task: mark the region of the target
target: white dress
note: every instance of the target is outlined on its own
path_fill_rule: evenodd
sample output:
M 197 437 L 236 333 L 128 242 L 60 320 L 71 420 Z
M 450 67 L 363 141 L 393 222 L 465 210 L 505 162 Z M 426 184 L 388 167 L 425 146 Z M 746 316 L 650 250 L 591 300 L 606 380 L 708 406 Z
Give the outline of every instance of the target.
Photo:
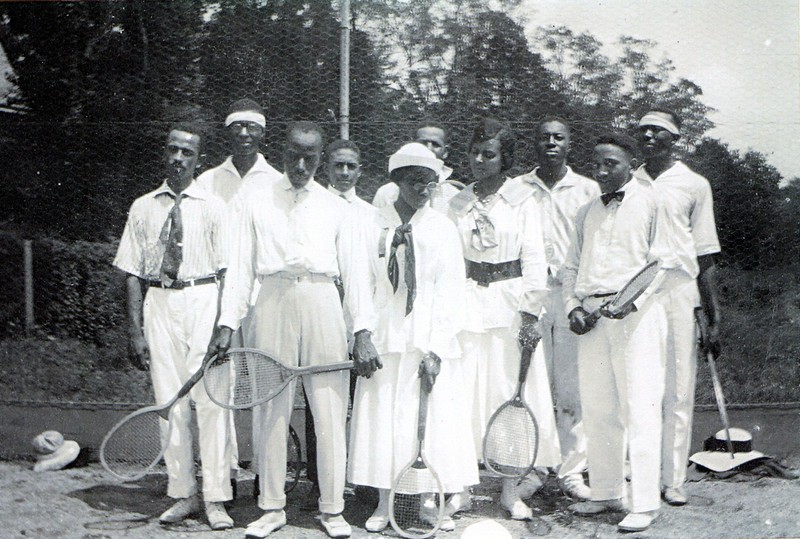
M 438 474 L 446 492 L 460 492 L 467 486 L 479 483 L 476 455 L 473 448 L 466 398 L 455 366 L 461 359 L 457 336 L 463 316 L 465 274 L 462 252 L 455 227 L 444 215 L 426 206 L 419 210 L 411 219 L 415 258 L 416 296 L 411 313 L 406 317 L 407 287 L 402 276 L 405 259 L 405 245 L 398 248 L 397 257 L 400 268 L 399 286 L 395 294 L 388 278 L 387 265 L 394 229 L 402 223 L 393 206 L 382 208 L 378 219 L 379 225 L 370 244 L 375 307 L 378 318 L 373 340 L 384 366 L 369 378 L 359 377 L 354 400 L 350 439 L 348 480 L 355 484 L 390 489 L 394 478 L 415 455 L 420 381 L 417 374 L 420 361 L 426 352 L 433 351 L 442 358 L 441 369 L 430 395 L 424 448 L 429 461 Z M 385 256 L 378 256 L 381 242 Z
M 540 316 L 543 303 L 547 296 L 547 264 L 544 250 L 540 209 L 529 188 L 517 179 L 506 181 L 492 198 L 484 203 L 477 200 L 471 184 L 451 200 L 450 217 L 456 223 L 466 259 L 474 262 L 499 263 L 521 260 L 522 277 L 498 281 L 482 286 L 469 278 L 466 283 L 467 299 L 467 322 L 459 338 L 463 351 L 461 373 L 464 393 L 471 396 L 473 442 L 477 455 L 482 458 L 482 439 L 491 414 L 514 394 L 519 374 L 520 352 L 517 337 L 521 320 L 521 311 Z M 534 353 L 523 396 L 531 408 L 539 426 L 539 443 L 536 466 L 555 466 L 561 463 L 560 449 L 543 347 L 539 345 Z M 478 245 L 474 235 L 478 208 L 486 215 L 494 230 L 494 246 Z

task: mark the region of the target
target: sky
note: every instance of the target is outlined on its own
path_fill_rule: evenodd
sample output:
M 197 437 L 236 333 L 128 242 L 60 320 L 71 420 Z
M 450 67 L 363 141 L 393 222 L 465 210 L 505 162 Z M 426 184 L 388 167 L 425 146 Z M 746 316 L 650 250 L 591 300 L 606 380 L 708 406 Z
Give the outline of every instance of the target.
M 658 44 L 652 58 L 657 60 L 665 55 L 672 60 L 676 68 L 674 75 L 693 81 L 703 89 L 703 103 L 718 110 L 709 116 L 717 126 L 706 134 L 717 138 L 742 152 L 751 149 L 761 152 L 788 179 L 800 175 L 800 0 L 524 0 L 522 10 L 527 20 L 526 28 L 530 38 L 537 26 L 567 26 L 576 34 L 587 31 L 606 45 L 606 54 L 614 57 L 614 44 L 620 35 L 650 39 Z

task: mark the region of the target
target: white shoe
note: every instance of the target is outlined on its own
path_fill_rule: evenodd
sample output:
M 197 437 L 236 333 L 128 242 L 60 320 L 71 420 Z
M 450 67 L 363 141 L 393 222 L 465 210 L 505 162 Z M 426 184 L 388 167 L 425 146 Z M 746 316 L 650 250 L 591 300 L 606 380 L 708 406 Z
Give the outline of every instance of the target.
M 424 507 L 420 511 L 420 519 L 432 526 L 435 525 L 439 515 L 437 507 Z M 442 531 L 451 531 L 455 530 L 455 524 L 452 518 L 445 512 L 445 513 L 438 529 Z
M 262 539 L 266 537 L 271 533 L 283 527 L 286 523 L 286 515 L 284 510 L 278 511 L 268 511 L 259 519 L 249 524 L 245 531 L 245 537 L 248 539 Z
M 322 513 L 319 518 L 321 524 L 329 537 L 334 538 L 349 537 L 352 533 L 352 529 L 348 522 L 343 518 L 341 514 L 328 514 Z
M 369 532 L 380 532 L 386 529 L 389 524 L 389 518 L 388 511 L 379 507 L 373 513 L 367 520 L 365 524 L 365 529 Z
M 574 499 L 587 501 L 591 499 L 591 490 L 585 483 L 582 474 L 571 474 L 558 478 L 558 485 L 564 494 Z
M 199 494 L 180 499 L 160 515 L 159 520 L 162 523 L 175 523 L 180 522 L 192 515 L 198 514 L 201 510 L 201 502 Z
M 445 515 L 451 516 L 459 512 L 468 511 L 472 509 L 472 501 L 470 489 L 468 487 L 463 491 L 452 495 L 445 505 Z
M 633 532 L 640 532 L 646 530 L 652 523 L 658 515 L 658 511 L 647 511 L 649 512 L 630 513 L 618 524 L 618 528 L 620 531 Z
M 233 519 L 228 514 L 225 509 L 223 502 L 205 502 L 205 511 L 207 519 L 212 530 L 221 530 L 233 528 Z
M 668 487 L 664 489 L 663 493 L 663 497 L 666 502 L 670 505 L 675 506 L 681 506 L 686 504 L 688 501 L 684 486 L 680 486 L 678 487 Z

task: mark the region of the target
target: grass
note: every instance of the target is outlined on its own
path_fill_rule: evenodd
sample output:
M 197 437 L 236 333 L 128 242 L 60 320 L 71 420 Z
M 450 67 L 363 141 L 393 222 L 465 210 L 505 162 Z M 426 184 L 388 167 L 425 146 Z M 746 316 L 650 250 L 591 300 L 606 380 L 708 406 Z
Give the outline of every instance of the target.
M 728 403 L 759 403 L 800 402 L 800 267 L 745 272 L 731 268 L 721 268 L 719 281 L 724 315 L 722 332 L 723 354 L 716 363 Z M 103 339 L 108 345 L 100 346 L 75 339 L 57 339 L 44 335 L 0 340 L 0 394 L 4 400 L 95 402 L 153 402 L 149 373 L 133 369 L 127 358 L 125 331 L 116 329 Z M 714 404 L 714 399 L 709 370 L 702 360 L 698 369 L 696 399 L 699 404 Z

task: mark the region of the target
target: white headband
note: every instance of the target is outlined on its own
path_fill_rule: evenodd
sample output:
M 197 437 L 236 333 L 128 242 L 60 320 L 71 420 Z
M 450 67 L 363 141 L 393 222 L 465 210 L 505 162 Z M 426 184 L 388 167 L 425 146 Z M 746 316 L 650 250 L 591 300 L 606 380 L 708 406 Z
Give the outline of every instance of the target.
M 264 115 L 255 111 L 237 111 L 227 115 L 225 122 L 226 128 L 235 122 L 241 121 L 252 122 L 257 124 L 264 128 L 266 125 L 266 120 Z
M 680 131 L 677 125 L 668 119 L 657 113 L 647 113 L 639 122 L 639 127 L 650 126 L 660 127 L 675 135 L 680 135 Z

